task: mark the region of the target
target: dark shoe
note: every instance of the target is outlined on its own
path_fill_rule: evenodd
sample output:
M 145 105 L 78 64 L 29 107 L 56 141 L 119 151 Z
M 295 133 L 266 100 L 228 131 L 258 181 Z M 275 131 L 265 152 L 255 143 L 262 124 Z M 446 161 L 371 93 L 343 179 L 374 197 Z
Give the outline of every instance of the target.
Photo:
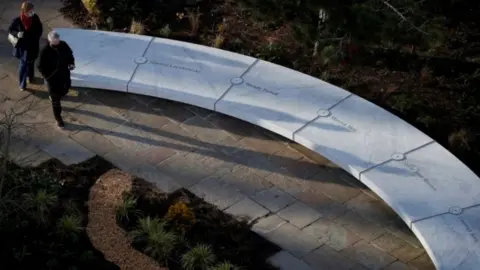
M 61 129 L 63 129 L 65 126 L 64 122 L 62 121 L 64 120 L 59 120 L 61 121 L 57 121 L 57 127 Z

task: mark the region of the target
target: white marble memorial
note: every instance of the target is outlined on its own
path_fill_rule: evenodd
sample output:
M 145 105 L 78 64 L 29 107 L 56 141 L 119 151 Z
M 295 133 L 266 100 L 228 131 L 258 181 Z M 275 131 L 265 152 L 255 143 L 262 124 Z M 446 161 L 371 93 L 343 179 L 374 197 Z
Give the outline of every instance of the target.
M 452 213 L 448 213 L 419 221 L 413 223 L 412 229 L 426 249 L 437 269 L 442 270 L 475 270 L 480 268 L 480 206 L 463 209 L 452 209 Z
M 405 153 L 432 141 L 428 136 L 399 118 L 368 101 L 357 96 L 352 95 L 341 102 L 327 113 L 322 111 L 319 112 L 319 117 L 294 135 L 294 141 L 311 149 L 321 154 L 353 175 L 358 178 L 362 172 L 389 160 L 397 153 Z
M 241 75 L 255 62 L 254 58 L 203 46 L 159 38 L 155 38 L 144 55 L 145 63 L 139 65 L 128 88 L 128 92 L 158 97 L 181 102 L 213 110 L 215 102 L 224 94 L 231 85 L 230 79 Z
M 302 73 L 260 60 L 240 79 L 232 80 L 233 86 L 223 98 L 216 103 L 216 111 L 232 116 L 265 128 L 292 140 L 293 133 L 315 118 L 319 110 L 328 109 L 351 94 L 342 89 Z
M 56 29 L 60 35 L 62 40 L 66 41 L 73 50 L 76 61 L 76 68 L 72 73 L 71 77 L 73 86 L 95 88 L 119 91 L 126 91 L 128 83 L 138 65 L 134 61 L 138 56 L 142 56 L 153 37 L 121 33 L 98 31 L 87 31 L 78 29 Z
M 71 29 L 56 29 L 73 49 L 77 67 L 72 74 L 73 86 L 123 91 L 173 100 L 213 110 L 253 123 L 290 139 L 317 152 L 343 168 L 365 184 L 391 206 L 412 229 L 425 247 L 438 269 L 472 270 L 480 268 L 480 178 L 444 148 L 423 133 L 399 118 L 377 106 L 340 88 L 304 74 L 270 63 L 250 57 L 203 46 L 164 39 L 119 33 Z

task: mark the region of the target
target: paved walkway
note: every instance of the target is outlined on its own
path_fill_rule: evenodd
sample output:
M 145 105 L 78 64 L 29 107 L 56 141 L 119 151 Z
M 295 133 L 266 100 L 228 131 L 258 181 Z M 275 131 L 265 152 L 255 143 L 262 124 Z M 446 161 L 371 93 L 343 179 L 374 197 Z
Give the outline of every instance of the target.
M 273 259 L 286 265 L 290 262 L 298 264 L 292 268 L 300 268 L 299 257 L 315 269 L 435 269 L 418 241 L 398 216 L 366 187 L 324 158 L 293 143 L 244 122 L 191 106 L 143 96 L 92 89 L 78 89 L 70 94 L 64 103 L 64 116 L 68 126 L 62 131 L 55 128 L 50 106 L 44 86 L 34 86 L 28 91 L 20 92 L 15 80 L 16 62 L 10 58 L 11 49 L 6 39 L 0 41 L 0 114 L 11 110 L 19 112 L 28 107 L 27 112 L 17 117 L 19 123 L 16 127 L 12 152 L 18 164 L 34 166 L 54 156 L 66 164 L 81 162 L 95 155 L 102 156 L 123 170 L 155 183 L 161 190 L 170 191 L 181 186 L 189 189 L 227 212 L 243 216 L 255 222 L 253 229 L 285 249 Z M 58 0 L 37 1 L 37 12 L 45 22 L 45 27 L 72 27 L 57 11 L 61 6 Z M 17 1 L 7 0 L 0 3 L 0 35 L 6 36 L 6 26 L 18 10 Z

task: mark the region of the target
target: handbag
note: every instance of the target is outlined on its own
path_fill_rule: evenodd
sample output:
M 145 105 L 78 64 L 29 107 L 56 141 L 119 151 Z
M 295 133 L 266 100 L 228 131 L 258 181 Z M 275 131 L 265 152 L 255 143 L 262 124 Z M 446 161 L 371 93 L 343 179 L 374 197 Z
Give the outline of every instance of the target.
M 13 47 L 17 47 L 16 46 L 18 42 L 18 38 L 13 35 L 10 32 L 8 35 L 8 40 L 12 45 Z

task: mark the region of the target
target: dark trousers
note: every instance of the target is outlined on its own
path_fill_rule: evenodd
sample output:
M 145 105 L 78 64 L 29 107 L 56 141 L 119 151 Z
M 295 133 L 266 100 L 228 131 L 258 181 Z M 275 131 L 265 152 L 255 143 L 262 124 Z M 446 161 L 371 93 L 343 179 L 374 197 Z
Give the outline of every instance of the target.
M 51 101 L 53 113 L 55 118 L 57 122 L 63 122 L 61 115 L 62 111 L 61 100 L 68 92 L 71 86 L 71 80 L 68 72 L 64 73 L 59 72 L 53 77 L 47 81 L 47 86 Z
M 20 60 L 19 71 L 19 85 L 22 89 L 26 88 L 27 84 L 27 79 L 28 79 L 32 80 L 34 77 L 34 61 L 30 61 Z
M 63 122 L 61 114 L 62 113 L 62 109 L 61 102 L 62 96 L 58 95 L 52 95 L 50 96 L 52 107 L 54 117 L 57 122 Z

